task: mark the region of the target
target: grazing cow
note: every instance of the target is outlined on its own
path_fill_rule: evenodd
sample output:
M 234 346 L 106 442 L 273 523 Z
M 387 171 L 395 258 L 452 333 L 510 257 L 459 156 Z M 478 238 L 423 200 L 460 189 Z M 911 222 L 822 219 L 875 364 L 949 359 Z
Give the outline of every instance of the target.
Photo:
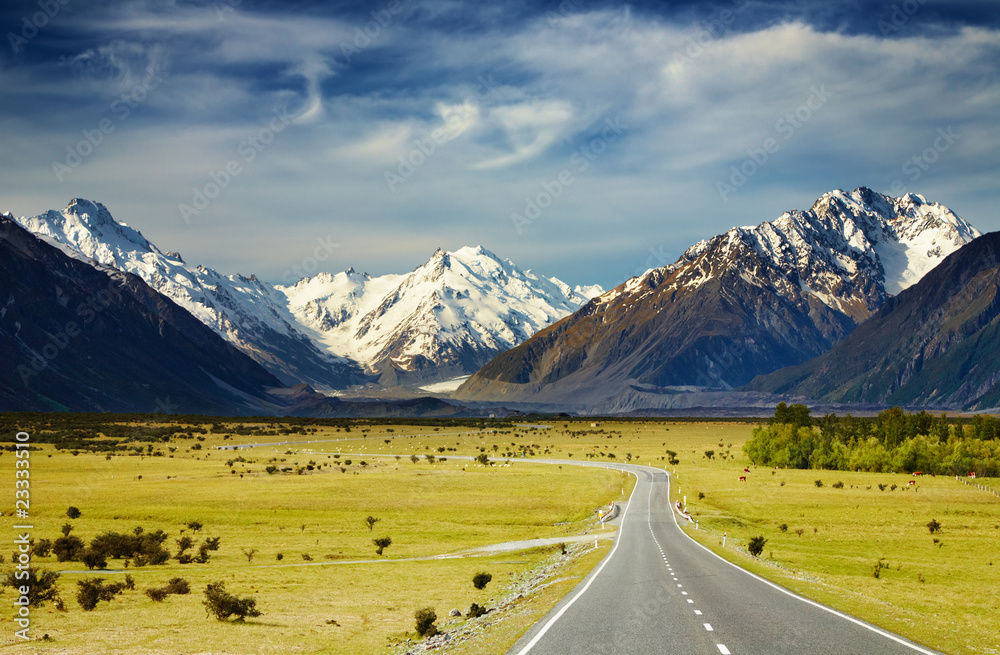
M 910 480 L 912 481 L 908 481 L 908 485 L 906 486 L 913 486 L 917 483 L 916 482 L 915 480 Z
M 739 481 L 744 482 L 746 481 L 746 476 L 740 476 L 739 479 Z
M 745 468 L 744 471 L 746 473 L 750 473 L 750 470 L 747 468 Z
M 976 474 L 974 471 L 967 473 L 967 477 L 972 478 L 976 478 Z
M 924 474 L 920 471 L 917 471 L 912 473 L 912 475 L 916 477 L 917 476 L 921 476 Z

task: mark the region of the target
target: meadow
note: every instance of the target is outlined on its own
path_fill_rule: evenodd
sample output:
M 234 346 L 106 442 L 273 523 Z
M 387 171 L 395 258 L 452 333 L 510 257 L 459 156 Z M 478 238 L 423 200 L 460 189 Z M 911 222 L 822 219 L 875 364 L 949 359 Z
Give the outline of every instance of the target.
M 76 580 L 94 576 L 122 579 L 122 562 L 108 562 L 121 573 L 82 572 L 80 563 L 38 559 L 43 568 L 66 571 L 59 582 L 67 611 L 36 609 L 35 635 L 49 634 L 51 641 L 31 643 L 37 652 L 213 652 L 402 653 L 414 633 L 413 611 L 429 605 L 449 628 L 464 625 L 465 618 L 446 619 L 449 609 L 466 610 L 472 602 L 492 606 L 540 567 L 549 565 L 552 584 L 529 596 L 477 638 L 449 649 L 459 653 L 502 653 L 600 561 L 610 541 L 574 547 L 577 557 L 560 557 L 560 546 L 452 559 L 412 559 L 464 553 L 481 546 L 523 539 L 573 537 L 595 529 L 595 508 L 629 494 L 633 477 L 601 469 L 520 464 L 522 457 L 643 464 L 665 468 L 673 474 L 672 494 L 686 502 L 699 527 L 686 532 L 731 560 L 796 591 L 947 653 L 996 653 L 1000 635 L 993 619 L 1000 614 L 1000 498 L 946 477 L 923 477 L 909 487 L 910 475 L 751 468 L 741 451 L 753 425 L 731 421 L 556 421 L 550 427 L 380 424 L 312 427 L 303 434 L 248 436 L 246 424 L 218 424 L 205 435 L 175 436 L 131 454 L 59 450 L 43 444 L 33 458 L 34 536 L 54 538 L 66 522 L 86 541 L 105 530 L 165 529 L 171 551 L 181 534 L 222 539 L 210 562 L 129 568 L 138 588 L 84 613 L 74 599 Z M 238 623 L 221 623 L 205 616 L 201 593 L 207 583 L 222 580 L 233 594 L 254 596 L 265 615 Z M 178 575 L 189 581 L 193 593 L 154 603 L 141 592 Z M 745 553 L 747 539 L 760 534 L 768 541 L 759 559 Z M 494 574 L 486 590 L 475 591 L 470 580 L 478 570 Z M 278 441 L 287 443 L 243 450 L 218 450 L 217 446 Z M 454 458 L 484 453 L 495 459 L 492 467 Z M 371 539 L 389 535 L 393 543 L 378 557 Z M 71 504 L 83 512 L 75 521 L 65 515 Z M 186 526 L 193 520 L 205 526 L 195 534 Z M 932 534 L 927 524 L 934 519 L 942 526 Z M 14 466 L 5 452 L 0 466 Z M 369 531 L 367 516 L 379 519 Z

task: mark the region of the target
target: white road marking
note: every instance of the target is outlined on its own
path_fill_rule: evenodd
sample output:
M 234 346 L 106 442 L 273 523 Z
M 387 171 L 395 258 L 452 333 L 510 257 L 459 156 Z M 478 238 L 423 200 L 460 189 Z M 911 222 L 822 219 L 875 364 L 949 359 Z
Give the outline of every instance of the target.
M 689 604 L 693 604 L 695 602 L 691 599 L 687 599 L 687 601 Z
M 684 594 L 685 596 L 688 595 L 688 592 L 681 592 L 683 596 Z
M 721 644 L 717 644 L 717 646 L 721 654 L 722 655 L 731 655 L 730 651 L 728 649 L 725 645 Z
M 705 623 L 704 626 L 707 632 L 708 631 L 710 632 L 714 630 L 713 629 L 712 627 L 709 623 Z
M 581 590 L 549 620 L 524 648 L 519 651 L 518 655 L 527 655 L 548 631 L 562 616 L 588 589 L 614 555 L 621 542 L 626 523 L 625 518 L 631 506 L 631 495 L 622 517 L 615 544 L 611 551 L 601 563 Z M 650 498 L 654 485 L 650 484 Z M 636 476 L 638 483 L 638 475 L 629 471 Z
M 702 615 L 702 612 L 699 610 L 694 610 L 695 615 Z

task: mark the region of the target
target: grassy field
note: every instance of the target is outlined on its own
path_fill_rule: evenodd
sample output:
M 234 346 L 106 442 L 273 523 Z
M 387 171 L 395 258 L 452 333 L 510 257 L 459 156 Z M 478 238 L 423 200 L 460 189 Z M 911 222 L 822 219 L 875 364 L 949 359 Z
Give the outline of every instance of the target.
M 520 456 L 647 464 L 672 471 L 674 497 L 685 498 L 701 529 L 688 533 L 732 560 L 801 593 L 948 653 L 999 653 L 1000 498 L 945 477 L 921 477 L 914 489 L 905 475 L 754 469 L 744 482 L 742 447 L 752 426 L 733 422 L 625 422 L 555 421 L 548 430 L 522 427 L 492 431 L 458 427 L 370 426 L 347 433 L 334 427 L 294 436 L 227 436 L 226 425 L 203 439 L 176 439 L 153 447 L 163 456 L 128 457 L 54 451 L 48 445 L 33 463 L 36 536 L 54 538 L 66 521 L 86 540 L 104 530 L 163 529 L 171 534 L 170 547 L 190 520 L 205 524 L 202 534 L 222 537 L 222 547 L 207 565 L 171 565 L 131 570 L 139 589 L 85 614 L 72 598 L 78 574 L 64 574 L 61 584 L 68 611 L 40 610 L 35 634 L 49 633 L 56 641 L 37 645 L 38 652 L 278 652 L 355 653 L 400 652 L 392 646 L 413 637 L 413 611 L 431 605 L 443 618 L 451 608 L 494 602 L 521 576 L 559 556 L 552 548 L 465 559 L 402 561 L 512 540 L 570 536 L 590 527 L 596 506 L 628 495 L 633 479 L 614 471 L 518 464 Z M 482 637 L 451 650 L 460 653 L 501 653 L 596 564 L 607 549 L 603 546 L 567 563 L 553 583 Z M 205 619 L 200 590 L 217 579 L 239 595 L 253 594 L 266 614 L 241 626 Z M 179 574 L 189 580 L 195 593 L 156 605 L 140 592 Z M 761 558 L 750 558 L 742 549 L 755 534 L 769 539 Z M 472 589 L 471 576 L 480 569 L 493 573 L 494 581 L 483 593 Z M 221 452 L 214 446 L 277 441 L 297 443 Z M 484 453 L 502 460 L 489 468 L 453 458 Z M 393 544 L 378 559 L 371 538 L 391 535 Z M 73 522 L 64 517 L 69 504 L 85 513 Z M 55 564 L 49 557 L 46 568 L 79 569 L 79 563 Z M 370 533 L 363 520 L 370 514 L 380 519 Z M 933 518 L 943 527 L 932 535 L 926 526 Z M 267 466 L 289 468 L 290 472 L 266 474 Z M 251 563 L 242 550 L 257 548 Z M 14 466 L 5 453 L 0 465 Z
M 36 559 L 36 565 L 63 572 L 59 585 L 67 610 L 60 613 L 49 604 L 35 611 L 31 634 L 51 640 L 32 643 L 33 652 L 84 653 L 224 652 L 231 653 L 378 653 L 415 636 L 413 614 L 419 607 L 432 606 L 444 620 L 452 607 L 466 611 L 472 602 L 490 606 L 516 578 L 559 556 L 559 546 L 490 556 L 411 561 L 513 540 L 569 537 L 594 528 L 595 509 L 630 492 L 631 482 L 616 471 L 520 465 L 484 467 L 465 462 L 389 456 L 359 458 L 340 451 L 347 442 L 275 446 L 235 452 L 214 449 L 229 442 L 222 433 L 199 440 L 174 439 L 153 448 L 163 456 L 112 456 L 83 452 L 75 455 L 43 445 L 32 457 L 32 536 L 55 539 L 67 522 L 85 542 L 104 531 L 163 530 L 171 535 L 165 545 L 174 553 L 178 536 L 219 537 L 222 545 L 206 564 L 130 567 L 137 588 L 84 613 L 75 600 L 76 580 L 97 576 L 113 581 L 124 579 L 123 560 L 109 560 L 109 566 L 121 572 L 82 572 L 80 562 L 58 563 L 54 557 Z M 214 581 L 224 581 L 229 592 L 256 598 L 265 615 L 238 625 L 207 619 L 201 590 Z M 599 548 L 567 563 L 559 581 L 541 595 L 551 605 L 585 575 L 608 548 L 608 539 Z M 537 598 L 531 611 L 523 611 L 497 631 L 496 652 L 501 652 L 547 609 Z M 179 575 L 188 581 L 193 593 L 155 603 L 141 592 Z M 396 433 L 375 429 L 362 443 L 375 451 Z M 483 591 L 474 590 L 471 577 L 480 570 L 492 573 L 494 581 Z M 455 435 L 436 435 L 430 438 L 451 454 Z M 373 537 L 393 538 L 383 557 L 376 556 Z M 8 629 L 3 642 L 12 646 L 14 627 L 9 613 L 1 618 Z M 69 506 L 80 508 L 83 516 L 72 521 L 65 515 Z M 292 472 L 267 474 L 266 466 L 291 467 Z M 339 436 L 333 430 L 299 439 Z M 205 526 L 197 533 L 186 527 L 193 520 Z M 370 515 L 379 519 L 370 532 L 365 520 Z M 13 468 L 13 457 L 6 453 L 0 460 Z M 5 590 L 3 600 L 12 603 L 13 591 Z

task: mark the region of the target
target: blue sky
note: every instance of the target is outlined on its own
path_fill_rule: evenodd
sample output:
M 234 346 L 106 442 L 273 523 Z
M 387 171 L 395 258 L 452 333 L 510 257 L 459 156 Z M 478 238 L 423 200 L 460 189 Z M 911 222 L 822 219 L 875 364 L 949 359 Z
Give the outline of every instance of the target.
M 820 2 L 770 1 L 681 2 L 384 0 L 379 2 L 132 1 L 36 0 L 3 3 L 0 54 L 0 210 L 26 216 L 65 206 L 73 196 L 99 201 L 163 249 L 180 251 L 186 261 L 287 283 L 292 269 L 404 272 L 424 262 L 435 249 L 479 244 L 520 265 L 574 284 L 599 283 L 609 288 L 650 267 L 672 262 L 688 245 L 734 226 L 774 219 L 787 209 L 808 208 L 823 191 L 866 185 L 883 192 L 913 191 L 947 205 L 985 232 L 1000 229 L 1000 7 L 993 1 Z

